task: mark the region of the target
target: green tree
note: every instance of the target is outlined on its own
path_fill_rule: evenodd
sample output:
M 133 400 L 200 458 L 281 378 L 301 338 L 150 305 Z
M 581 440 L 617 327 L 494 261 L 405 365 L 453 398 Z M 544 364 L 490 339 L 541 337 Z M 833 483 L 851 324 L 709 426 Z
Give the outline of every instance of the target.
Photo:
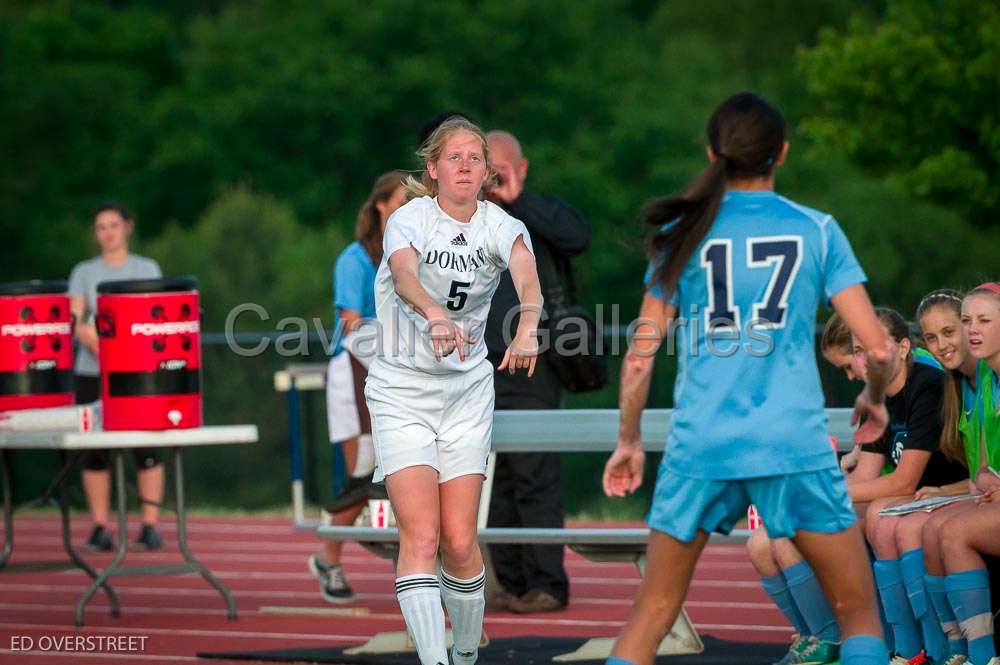
M 331 277 L 333 260 L 348 243 L 332 226 L 323 229 L 308 229 L 299 224 L 290 207 L 272 197 L 254 194 L 246 185 L 225 191 L 191 229 L 173 223 L 155 240 L 147 246 L 148 253 L 160 262 L 165 274 L 192 274 L 198 277 L 205 330 L 222 331 L 229 312 L 241 304 L 250 303 L 262 306 L 271 320 L 265 322 L 250 312 L 237 320 L 240 330 L 272 329 L 284 317 L 321 318 L 329 326 L 332 310 Z
M 0 268 L 1 278 L 12 279 L 66 275 L 71 264 L 89 254 L 89 212 L 101 198 L 127 198 L 143 157 L 128 147 L 142 145 L 137 136 L 146 134 L 146 105 L 159 89 L 169 85 L 176 73 L 175 32 L 171 23 L 153 9 L 115 9 L 103 3 L 83 2 L 5 3 L 0 10 L 0 148 L 0 193 L 3 209 L 4 243 L 10 251 Z
M 802 53 L 801 62 L 809 89 L 819 101 L 818 111 L 805 123 L 810 134 L 824 145 L 848 153 L 859 164 L 875 172 L 893 175 L 914 195 L 940 203 L 979 223 L 996 223 L 1000 214 L 1000 191 L 995 187 L 1000 171 L 1000 19 L 1000 4 L 994 0 L 892 0 L 883 19 L 855 18 L 845 30 L 824 29 L 817 46 Z

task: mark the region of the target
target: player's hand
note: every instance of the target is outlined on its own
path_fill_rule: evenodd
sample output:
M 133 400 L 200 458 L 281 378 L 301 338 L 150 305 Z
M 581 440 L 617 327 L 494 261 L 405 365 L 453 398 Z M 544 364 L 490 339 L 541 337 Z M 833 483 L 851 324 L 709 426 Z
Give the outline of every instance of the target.
M 460 326 L 446 316 L 442 314 L 429 319 L 428 323 L 430 336 L 437 363 L 457 350 L 460 360 L 465 361 L 466 346 L 473 344 L 474 340 L 469 339 Z
M 854 434 L 855 444 L 866 444 L 875 442 L 881 437 L 888 425 L 889 417 L 887 409 L 884 403 L 878 404 L 871 403 L 867 390 L 863 390 L 858 396 L 850 423 L 854 425 L 860 425 Z
M 606 463 L 602 478 L 603 490 L 608 497 L 623 497 L 636 491 L 642 484 L 644 464 L 644 452 L 640 444 L 625 444 L 619 440 L 619 444 Z
M 840 462 L 841 470 L 846 474 L 852 472 L 858 463 L 860 455 L 860 447 L 856 445 L 852 450 L 841 457 Z
M 978 498 L 976 500 L 976 504 L 995 503 L 1000 503 L 1000 486 L 994 486 Z
M 926 486 L 918 489 L 914 496 L 914 500 L 920 500 L 942 496 L 946 496 L 947 494 L 941 487 L 931 486 Z
M 982 467 L 976 475 L 974 483 L 977 490 L 984 493 L 1000 488 L 1000 479 L 986 467 Z
M 506 370 L 513 375 L 517 369 L 526 369 L 528 377 L 532 376 L 536 365 L 539 347 L 536 333 L 532 331 L 519 331 L 507 349 L 501 362 L 498 367 L 498 371 Z
M 505 163 L 499 163 L 494 165 L 494 169 L 497 175 L 498 184 L 491 188 L 487 194 L 490 199 L 499 204 L 511 204 L 520 196 L 523 190 L 523 179 L 520 178 L 512 165 Z
M 96 326 L 92 324 L 81 323 L 77 325 L 76 333 L 78 340 L 96 356 L 99 348 L 99 338 L 97 332 Z

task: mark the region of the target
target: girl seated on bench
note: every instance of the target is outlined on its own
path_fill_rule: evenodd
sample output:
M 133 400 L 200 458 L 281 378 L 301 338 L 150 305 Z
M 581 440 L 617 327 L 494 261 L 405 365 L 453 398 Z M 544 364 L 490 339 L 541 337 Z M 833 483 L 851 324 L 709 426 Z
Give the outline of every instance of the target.
M 976 403 L 965 444 L 969 474 L 981 496 L 975 505 L 949 515 L 936 532 L 939 550 L 943 556 L 946 595 L 967 644 L 967 658 L 963 661 L 968 665 L 1000 665 L 993 640 L 993 618 L 990 600 L 990 581 L 985 557 L 1000 558 L 1000 480 L 995 472 L 1000 465 L 1000 283 L 990 282 L 973 289 L 963 300 L 961 321 L 971 356 L 980 362 L 977 378 Z
M 903 583 L 907 590 L 914 617 L 920 626 L 925 653 L 937 662 L 953 664 L 961 662 L 966 646 L 945 594 L 944 565 L 936 535 L 944 521 L 954 513 L 972 507 L 967 501 L 944 505 L 933 512 L 918 511 L 901 517 L 881 519 L 877 527 L 882 541 L 895 541 L 895 549 L 900 555 Z M 943 388 L 941 450 L 950 459 L 965 463 L 965 440 L 971 437 L 969 413 L 975 408 L 976 359 L 971 355 L 961 324 L 962 294 L 948 288 L 927 294 L 917 308 L 916 316 L 924 342 L 945 369 L 946 374 Z M 926 485 L 916 492 L 915 499 L 967 494 L 975 489 L 967 477 L 945 486 Z
M 866 534 L 874 544 L 873 517 L 886 505 L 911 500 L 914 491 L 923 485 L 948 483 L 964 475 L 964 469 L 944 457 L 939 450 L 942 371 L 927 364 L 914 362 L 908 328 L 902 316 L 889 308 L 878 308 L 877 313 L 880 323 L 893 340 L 893 350 L 901 362 L 887 387 L 887 407 L 891 417 L 889 430 L 878 442 L 862 446 L 855 466 L 848 475 L 848 490 L 859 514 L 866 515 Z M 833 612 L 810 569 L 789 539 L 768 539 L 766 524 L 749 539 L 748 548 L 753 564 L 762 576 L 765 589 L 799 631 L 799 636 L 781 663 L 832 662 L 839 631 Z M 896 652 L 904 657 L 894 662 L 906 662 L 920 652 L 922 641 L 912 627 L 914 623 L 909 606 L 896 608 L 899 600 L 906 601 L 906 591 L 899 582 L 899 561 L 890 547 L 875 548 L 881 560 L 875 564 L 876 579 L 886 607 L 886 594 L 892 594 L 885 614 L 889 621 Z M 852 350 L 854 358 L 848 376 L 865 379 L 864 348 L 855 341 Z M 803 652 L 815 638 L 822 642 L 820 652 L 831 654 L 829 660 L 804 659 Z M 838 350 L 823 348 L 824 355 L 835 360 Z M 823 337 L 833 342 L 837 336 L 831 331 Z

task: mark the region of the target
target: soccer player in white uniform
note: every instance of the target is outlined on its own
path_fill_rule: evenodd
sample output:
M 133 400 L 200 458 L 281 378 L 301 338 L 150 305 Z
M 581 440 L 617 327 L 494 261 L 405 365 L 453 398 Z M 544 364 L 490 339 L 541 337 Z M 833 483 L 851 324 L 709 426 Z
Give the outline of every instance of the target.
M 390 216 L 384 239 L 384 255 L 375 282 L 376 308 L 382 345 L 369 370 L 365 393 L 371 416 L 376 459 L 375 482 L 385 481 L 400 533 L 396 586 L 398 600 L 422 665 L 448 665 L 441 598 L 447 607 L 454 634 L 453 663 L 462 665 L 476 662 L 484 609 L 484 568 L 476 536 L 478 506 L 491 439 L 494 397 L 492 365 L 488 361 L 482 330 L 502 271 L 509 269 L 522 306 L 518 330 L 497 370 L 533 372 L 538 348 L 537 327 L 542 299 L 529 235 L 524 225 L 490 202 L 477 200 L 491 176 L 486 138 L 479 128 L 464 118 L 454 117 L 439 125 L 418 152 L 426 168 L 419 182 L 409 177 L 406 188 L 414 198 Z M 439 580 L 435 564 L 440 544 L 442 566 Z

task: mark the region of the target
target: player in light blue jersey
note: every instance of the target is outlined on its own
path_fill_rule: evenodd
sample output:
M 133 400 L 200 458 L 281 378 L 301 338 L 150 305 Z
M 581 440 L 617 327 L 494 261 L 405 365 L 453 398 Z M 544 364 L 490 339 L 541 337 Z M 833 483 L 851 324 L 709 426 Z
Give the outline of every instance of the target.
M 842 475 L 829 445 L 814 347 L 816 312 L 820 301 L 829 301 L 867 351 L 867 385 L 856 401 L 855 421 L 864 420 L 855 437 L 860 442 L 876 441 L 887 425 L 884 390 L 898 363 L 863 286 L 865 277 L 844 234 L 831 216 L 787 200 L 774 192 L 774 170 L 783 163 L 788 149 L 781 113 L 757 95 L 742 92 L 721 103 L 708 122 L 708 167 L 683 194 L 656 200 L 647 206 L 644 220 L 658 230 L 651 241 L 651 264 L 637 332 L 623 363 L 620 393 L 621 419 L 618 446 L 606 465 L 602 484 L 608 496 L 623 496 L 640 486 L 644 460 L 638 423 L 648 395 L 656 351 L 669 331 L 680 363 L 674 391 L 675 408 L 648 520 L 651 530 L 646 572 L 630 618 L 617 640 L 608 665 L 647 665 L 678 615 L 697 560 L 712 531 L 728 532 L 753 502 L 773 536 L 793 538 L 830 596 L 844 638 L 839 654 L 844 665 L 884 665 L 888 660 L 877 613 L 871 570 Z
M 360 329 L 376 317 L 374 286 L 377 268 L 382 258 L 382 244 L 388 217 L 407 201 L 402 181 L 408 174 L 397 170 L 385 173 L 377 178 L 369 195 L 358 212 L 354 241 L 343 250 L 336 260 L 333 272 L 334 337 L 327 369 L 326 395 L 329 441 L 340 445 L 348 478 L 343 488 L 323 509 L 323 522 L 338 526 L 352 525 L 370 498 L 384 498 L 384 491 L 372 484 L 374 457 L 370 417 L 363 394 L 370 359 L 364 344 L 348 343 L 364 336 Z M 320 551 L 310 555 L 307 566 L 318 579 L 322 596 L 330 603 L 348 603 L 355 597 L 341 565 L 342 541 L 327 540 Z

